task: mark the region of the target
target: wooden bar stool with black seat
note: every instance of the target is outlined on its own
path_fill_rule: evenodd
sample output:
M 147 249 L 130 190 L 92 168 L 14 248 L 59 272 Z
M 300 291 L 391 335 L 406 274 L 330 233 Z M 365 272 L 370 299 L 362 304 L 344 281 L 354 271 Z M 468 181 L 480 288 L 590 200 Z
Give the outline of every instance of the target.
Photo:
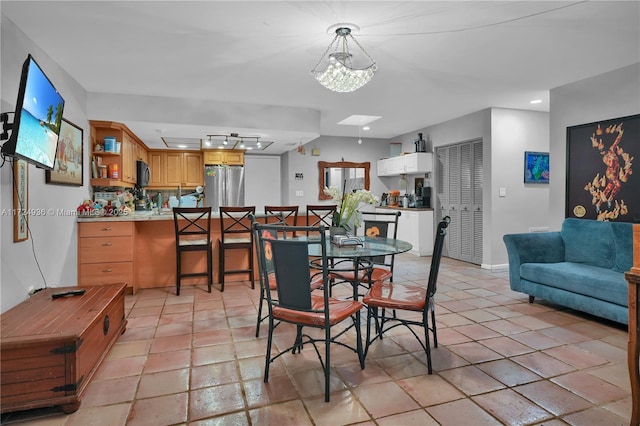
M 212 249 L 211 232 L 210 233 L 211 221 L 211 207 L 178 208 L 173 208 L 176 248 L 176 294 L 180 296 L 181 279 L 186 277 L 207 276 L 208 282 L 208 292 L 211 292 L 213 280 Z M 203 251 L 207 253 L 207 262 L 206 271 L 198 272 L 188 272 L 186 273 L 182 271 L 182 252 Z
M 221 232 L 219 241 L 220 247 L 219 268 L 221 291 L 224 291 L 225 281 L 225 276 L 233 274 L 248 274 L 252 289 L 255 288 L 254 277 L 254 239 L 252 227 L 252 218 L 255 214 L 255 206 L 234 207 L 230 206 L 223 206 L 219 207 Z M 226 252 L 229 250 L 246 250 L 248 259 L 248 268 L 230 270 L 226 268 Z

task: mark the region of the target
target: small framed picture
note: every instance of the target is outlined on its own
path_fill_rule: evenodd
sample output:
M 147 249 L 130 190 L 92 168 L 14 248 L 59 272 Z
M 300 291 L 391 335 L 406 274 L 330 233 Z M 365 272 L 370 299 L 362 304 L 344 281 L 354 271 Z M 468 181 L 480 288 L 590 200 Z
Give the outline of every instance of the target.
M 549 184 L 549 152 L 536 152 L 526 151 L 524 158 L 524 183 Z
M 51 184 L 78 186 L 83 186 L 83 130 L 78 126 L 63 118 L 61 124 L 59 138 L 57 147 L 55 163 L 53 171 L 46 171 L 46 183 Z
M 14 179 L 13 202 L 13 225 L 14 229 L 13 236 L 13 241 L 17 242 L 28 240 L 28 215 L 26 214 L 28 211 L 28 163 L 20 159 L 16 159 L 13 164 Z

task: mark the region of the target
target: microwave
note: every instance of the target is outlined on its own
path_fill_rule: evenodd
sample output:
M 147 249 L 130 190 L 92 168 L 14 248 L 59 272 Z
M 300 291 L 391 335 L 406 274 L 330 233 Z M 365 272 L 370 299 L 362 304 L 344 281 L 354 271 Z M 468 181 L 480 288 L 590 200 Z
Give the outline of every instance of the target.
M 136 177 L 137 175 L 136 185 L 141 188 L 147 187 L 149 185 L 150 177 L 150 170 L 148 164 L 141 160 L 137 160 L 136 165 L 137 163 L 137 172 Z

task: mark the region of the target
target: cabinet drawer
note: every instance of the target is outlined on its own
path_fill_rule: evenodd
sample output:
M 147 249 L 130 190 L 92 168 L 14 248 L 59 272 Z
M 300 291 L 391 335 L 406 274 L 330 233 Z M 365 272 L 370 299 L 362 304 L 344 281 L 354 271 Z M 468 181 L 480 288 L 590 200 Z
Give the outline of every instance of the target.
M 79 285 L 87 286 L 123 282 L 130 288 L 133 284 L 133 262 L 103 262 L 105 263 L 84 264 L 80 265 Z
M 79 223 L 79 237 L 89 237 L 112 236 L 133 236 L 133 222 L 86 222 L 84 223 Z
M 80 260 L 81 264 L 109 262 L 129 262 L 133 260 L 132 236 L 107 236 L 105 237 L 90 237 L 80 238 L 79 248 L 81 251 Z

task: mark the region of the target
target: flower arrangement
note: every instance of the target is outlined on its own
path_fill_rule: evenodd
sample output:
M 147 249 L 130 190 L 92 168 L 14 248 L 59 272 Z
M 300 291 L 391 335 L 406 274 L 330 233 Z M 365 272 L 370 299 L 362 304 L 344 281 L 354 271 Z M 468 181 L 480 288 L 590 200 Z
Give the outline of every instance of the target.
M 358 210 L 361 204 L 374 204 L 379 202 L 378 197 L 373 195 L 370 191 L 362 189 L 354 190 L 350 192 L 342 191 L 335 187 L 325 187 L 324 192 L 331 197 L 334 202 L 338 203 L 338 209 L 334 214 L 333 221 L 335 226 L 342 227 L 349 231 L 354 231 L 361 224 L 361 215 Z

